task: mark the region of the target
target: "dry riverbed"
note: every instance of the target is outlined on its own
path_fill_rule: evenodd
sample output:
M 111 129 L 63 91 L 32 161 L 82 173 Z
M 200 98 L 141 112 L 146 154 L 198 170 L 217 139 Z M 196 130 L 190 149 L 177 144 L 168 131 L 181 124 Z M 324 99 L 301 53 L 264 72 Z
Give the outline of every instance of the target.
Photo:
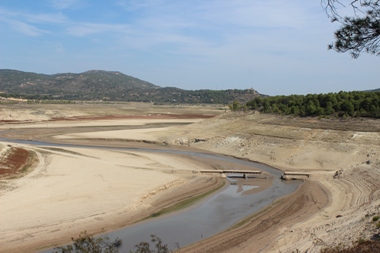
M 374 234 L 372 217 L 379 213 L 380 197 L 380 137 L 379 120 L 350 120 L 344 121 L 307 118 L 303 119 L 247 113 L 224 113 L 223 107 L 160 107 L 144 104 L 122 104 L 32 105 L 18 104 L 3 107 L 0 116 L 3 122 L 0 128 L 3 137 L 101 145 L 147 145 L 139 141 L 145 141 L 158 148 L 163 144 L 168 148 L 199 149 L 248 159 L 268 164 L 288 172 L 309 175 L 300 189 L 292 195 L 277 201 L 270 206 L 225 232 L 185 248 L 180 252 L 291 252 L 297 249 L 310 252 L 317 252 L 325 246 L 348 245 L 359 238 L 368 238 Z M 211 169 L 229 164 L 214 164 L 181 156 L 155 154 L 140 152 L 77 148 L 49 148 L 2 143 L 3 161 L 7 156 L 7 150 L 27 149 L 37 162 L 33 168 L 19 173 L 16 178 L 4 177 L 0 182 L 0 212 L 6 220 L 0 229 L 1 252 L 18 251 L 34 251 L 40 247 L 64 242 L 84 229 L 97 234 L 103 229 L 110 230 L 127 225 L 171 204 L 218 187 L 223 183 L 222 178 L 195 173 L 202 169 Z

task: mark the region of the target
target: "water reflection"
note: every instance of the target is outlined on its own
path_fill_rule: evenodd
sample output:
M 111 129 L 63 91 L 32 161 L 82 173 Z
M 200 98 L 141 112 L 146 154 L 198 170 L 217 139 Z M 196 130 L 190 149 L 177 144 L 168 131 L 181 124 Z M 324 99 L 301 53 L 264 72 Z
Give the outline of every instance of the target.
M 171 247 L 175 247 L 176 242 L 182 247 L 211 236 L 226 229 L 249 215 L 258 211 L 272 202 L 279 197 L 283 196 L 292 192 L 297 188 L 300 183 L 299 181 L 282 181 L 275 178 L 274 183 L 276 186 L 255 194 L 244 194 L 242 193 L 258 186 L 243 186 L 243 192 L 239 190 L 239 186 L 232 184 L 208 199 L 201 205 L 185 212 L 160 218 L 157 218 L 122 229 L 108 234 L 111 239 L 120 238 L 124 242 L 120 252 L 132 250 L 137 242 L 146 241 L 150 241 L 150 235 L 153 234 L 159 237 Z
M 232 184 L 212 196 L 198 206 L 177 214 L 148 220 L 108 234 L 111 240 L 120 238 L 123 242 L 120 252 L 126 252 L 133 249 L 135 244 L 142 241 L 149 241 L 151 233 L 159 237 L 173 248 L 177 243 L 182 247 L 221 232 L 241 220 L 263 208 L 275 200 L 292 192 L 302 183 L 299 181 L 280 181 L 281 171 L 266 165 L 221 155 L 207 154 L 178 150 L 160 150 L 145 148 L 134 148 L 65 144 L 61 144 L 33 141 L 17 141 L 8 139 L 0 138 L 0 141 L 14 142 L 32 145 L 42 146 L 69 147 L 98 148 L 124 150 L 131 150 L 149 152 L 181 154 L 200 159 L 204 158 L 244 165 L 267 172 L 273 176 L 273 183 L 271 187 L 253 194 L 245 194 L 255 189 L 256 185 L 236 184 Z M 54 251 L 51 249 L 42 252 L 46 253 Z M 228 180 L 244 180 L 246 179 L 234 179 Z

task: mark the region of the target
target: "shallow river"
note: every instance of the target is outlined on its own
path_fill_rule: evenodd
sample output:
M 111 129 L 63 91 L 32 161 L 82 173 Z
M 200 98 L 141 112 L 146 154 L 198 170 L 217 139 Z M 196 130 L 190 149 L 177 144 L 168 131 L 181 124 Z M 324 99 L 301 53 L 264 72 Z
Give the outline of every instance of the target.
M 123 242 L 120 252 L 127 252 L 134 249 L 134 245 L 142 241 L 150 241 L 150 235 L 153 234 L 159 237 L 173 249 L 177 244 L 181 247 L 194 243 L 200 240 L 216 234 L 230 227 L 239 221 L 263 208 L 279 198 L 295 191 L 301 183 L 300 181 L 284 181 L 280 179 L 282 172 L 269 166 L 253 162 L 220 155 L 207 154 L 178 150 L 173 150 L 141 149 L 117 147 L 75 145 L 65 144 L 56 144 L 43 142 L 27 141 L 19 141 L 4 139 L 0 139 L 0 141 L 8 141 L 26 144 L 41 146 L 97 148 L 102 148 L 124 150 L 134 150 L 148 152 L 160 152 L 187 155 L 192 157 L 201 159 L 205 158 L 220 161 L 230 162 L 244 165 L 270 173 L 274 178 L 272 186 L 266 190 L 253 194 L 242 194 L 246 191 L 251 189 L 256 186 L 244 186 L 242 191 L 238 192 L 238 186 L 232 184 L 215 193 L 200 204 L 181 212 L 174 214 L 170 214 L 166 216 L 149 219 L 131 226 L 107 234 L 111 240 L 120 238 Z M 52 252 L 52 250 L 47 250 L 42 253 Z
M 182 247 L 200 240 L 204 238 L 209 237 L 230 227 L 242 219 L 266 206 L 278 198 L 294 191 L 301 182 L 290 181 L 282 182 L 278 179 L 276 179 L 273 186 L 267 190 L 254 194 L 243 195 L 242 192 L 238 192 L 238 185 L 231 185 L 209 198 L 199 206 L 186 211 L 160 218 L 148 220 L 115 232 L 107 234 L 111 239 L 120 238 L 123 242 L 122 248 L 121 252 L 132 249 L 136 242 L 149 241 L 149 236 L 153 234 L 161 238 L 163 242 L 174 248 L 177 244 Z

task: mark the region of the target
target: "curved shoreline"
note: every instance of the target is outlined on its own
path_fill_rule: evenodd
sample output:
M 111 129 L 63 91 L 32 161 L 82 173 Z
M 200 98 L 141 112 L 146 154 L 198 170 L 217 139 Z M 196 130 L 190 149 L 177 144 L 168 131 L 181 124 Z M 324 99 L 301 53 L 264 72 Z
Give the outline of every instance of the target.
M 209 184 L 198 182 L 198 186 L 194 185 L 182 185 L 180 190 L 178 189 L 175 190 L 175 195 L 172 195 L 171 190 L 169 190 L 159 195 L 156 200 L 153 201 L 152 208 L 144 210 L 145 211 L 139 213 L 138 218 L 133 217 L 129 217 L 126 221 L 122 222 L 124 225 L 109 227 L 103 227 L 101 232 L 93 232 L 97 234 L 114 231 L 143 220 L 151 218 L 153 214 L 182 203 L 192 199 L 193 198 L 199 198 L 199 195 L 208 195 L 220 189 L 225 183 L 225 179 L 218 176 L 209 177 Z M 302 186 L 297 188 L 296 192 L 276 200 L 276 202 L 244 219 L 221 233 L 210 237 L 210 238 L 193 244 L 187 247 L 181 248 L 181 252 L 201 252 L 221 252 L 221 250 L 225 250 L 230 248 L 235 245 L 219 247 L 214 250 L 214 240 L 219 245 L 218 238 L 224 238 L 221 240 L 236 240 L 232 235 L 238 231 L 244 231 L 239 233 L 245 234 L 247 223 L 251 224 L 257 218 L 271 216 L 273 210 L 283 209 L 283 204 L 288 202 L 288 198 L 293 199 L 292 195 L 297 195 L 301 190 Z M 224 156 L 246 161 L 253 162 L 250 159 L 220 154 Z M 268 166 L 280 172 L 284 172 L 281 169 L 275 168 L 264 163 L 259 163 L 262 165 Z M 260 191 L 267 189 L 270 186 L 266 183 Z M 174 210 L 174 212 L 181 212 L 186 210 Z M 175 215 L 171 211 L 168 215 Z M 194 203 L 195 205 L 199 205 L 201 203 Z M 184 150 L 189 150 L 189 148 L 185 148 Z M 107 142 L 111 140 L 103 140 Z M 201 201 L 203 201 L 204 197 L 202 197 Z M 194 150 L 192 147 L 190 150 Z M 250 233 L 248 236 L 251 237 Z
M 328 198 L 325 192 L 314 182 L 306 181 L 293 193 L 278 200 L 274 203 L 249 217 L 246 218 L 234 226 L 223 232 L 194 244 L 181 249 L 181 252 L 243 252 L 258 252 L 275 250 L 276 246 L 276 237 L 280 236 L 281 229 L 296 221 L 298 222 L 314 215 L 328 204 Z M 245 245 L 248 240 L 255 242 L 255 249 L 251 249 L 249 245 Z
M 148 208 L 141 209 L 133 215 L 128 214 L 124 215 L 118 215 L 111 213 L 106 214 L 110 219 L 111 222 L 105 224 L 93 223 L 88 225 L 86 230 L 92 235 L 98 235 L 118 230 L 128 226 L 150 218 L 153 213 L 159 212 L 166 208 L 170 208 L 172 206 L 187 200 L 190 198 L 205 194 L 207 195 L 216 191 L 223 187 L 225 183 L 223 178 L 219 177 L 205 177 L 197 180 L 192 180 L 191 184 L 187 183 L 164 191 L 150 198 L 148 201 L 150 207 Z M 71 243 L 70 238 L 78 236 L 75 233 L 73 236 L 72 232 L 67 232 L 67 236 L 60 240 L 54 239 L 51 243 L 41 242 L 35 244 L 32 250 L 28 249 L 21 249 L 24 250 L 29 250 L 30 252 L 34 252 L 44 250 L 55 247 L 57 245 L 62 245 Z M 105 216 L 104 220 L 108 220 Z M 172 216 L 172 213 L 168 214 Z
M 206 177 L 209 179 L 196 182 L 193 181 L 191 184 L 186 184 L 179 187 L 174 190 L 168 190 L 152 198 L 151 203 L 151 208 L 145 209 L 136 216 L 131 216 L 122 218 L 118 217 L 118 225 L 110 225 L 102 226 L 100 231 L 99 225 L 91 224 L 88 228 L 91 232 L 91 234 L 99 234 L 108 231 L 116 230 L 139 221 L 143 218 L 149 217 L 153 213 L 157 212 L 161 210 L 174 205 L 182 201 L 186 201 L 190 198 L 196 198 L 200 195 L 207 194 L 207 195 L 223 186 L 225 180 L 220 177 Z M 48 248 L 53 245 L 47 246 L 46 242 L 43 244 L 36 243 L 34 247 L 31 247 L 39 250 Z M 67 243 L 71 242 L 64 239 L 62 240 L 54 240 L 54 245 Z M 27 250 L 28 249 L 19 248 L 23 250 Z M 260 190 L 264 190 L 267 186 Z M 250 160 L 246 159 L 242 159 L 245 160 Z M 72 237 L 72 234 L 69 235 Z
M 300 192 L 301 188 L 281 202 L 276 202 L 269 208 L 264 210 L 238 228 L 231 228 L 231 231 L 240 231 L 242 239 L 236 239 L 238 243 L 224 244 L 223 251 L 228 252 L 254 252 L 262 248 L 266 252 L 288 252 L 293 247 L 302 251 L 318 252 L 322 246 L 314 244 L 313 238 L 322 240 L 332 246 L 341 243 L 346 245 L 356 239 L 352 234 L 361 234 L 365 224 L 364 218 L 378 212 L 379 196 L 379 184 L 380 172 L 376 169 L 380 163 L 376 154 L 380 154 L 379 138 L 378 133 L 367 133 L 363 130 L 354 128 L 349 131 L 336 130 L 335 125 L 339 123 L 332 121 L 327 122 L 328 128 L 319 128 L 319 121 L 312 119 L 297 119 L 264 115 L 248 114 L 241 115 L 227 114 L 225 116 L 179 128 L 170 128 L 168 132 L 152 133 L 152 140 L 174 144 L 195 147 L 199 150 L 210 150 L 210 152 L 248 158 L 288 171 L 310 173 L 311 177 L 305 181 L 302 189 L 311 188 L 306 192 Z M 276 209 L 280 211 L 285 208 L 288 198 L 298 209 L 282 215 L 283 219 L 278 220 L 280 216 L 275 219 L 264 214 Z M 261 222 L 270 224 L 264 237 L 260 236 L 260 231 L 254 231 L 254 221 L 257 227 Z M 229 230 L 217 235 L 217 240 L 235 242 L 233 233 L 228 237 Z M 218 249 L 212 242 L 203 241 L 199 243 L 211 252 L 213 248 Z M 313 210 L 312 205 L 318 202 L 319 210 Z M 130 136 L 134 136 L 134 131 L 129 131 Z M 114 226 L 120 221 L 115 218 Z M 27 140 L 29 132 L 24 135 Z M 197 243 L 188 247 L 196 247 Z M 314 187 L 319 193 L 313 191 Z M 274 218 L 276 212 L 272 211 Z M 262 223 L 261 228 L 266 227 Z M 303 201 L 304 205 L 299 204 Z

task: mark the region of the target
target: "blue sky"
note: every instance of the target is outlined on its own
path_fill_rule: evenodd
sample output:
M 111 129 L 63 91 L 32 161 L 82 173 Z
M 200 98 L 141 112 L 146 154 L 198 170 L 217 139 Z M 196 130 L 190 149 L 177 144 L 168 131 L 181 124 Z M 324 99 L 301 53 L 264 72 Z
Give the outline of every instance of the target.
M 327 45 L 335 40 L 333 33 L 339 26 L 328 19 L 318 0 L 291 0 L 287 1 L 275 0 L 262 1 L 250 0 L 66 0 L 0 0 L 0 68 L 50 74 L 71 72 L 78 73 L 93 69 L 119 71 L 163 87 L 170 86 L 191 90 L 202 89 L 243 89 L 252 88 L 261 93 L 270 95 L 320 93 L 380 88 L 379 57 L 363 54 L 356 60 L 351 58 L 349 54 L 341 54 L 327 50 Z

